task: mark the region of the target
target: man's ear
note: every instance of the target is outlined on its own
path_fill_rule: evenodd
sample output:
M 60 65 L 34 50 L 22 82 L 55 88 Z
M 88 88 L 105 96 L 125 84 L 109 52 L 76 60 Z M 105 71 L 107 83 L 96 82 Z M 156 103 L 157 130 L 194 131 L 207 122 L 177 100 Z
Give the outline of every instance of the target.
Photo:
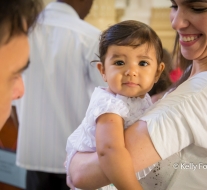
M 107 82 L 106 78 L 105 71 L 103 63 L 99 62 L 97 63 L 97 67 L 99 71 L 102 76 L 104 81 Z
M 161 75 L 165 68 L 165 66 L 164 62 L 161 62 L 158 67 L 155 77 L 155 83 L 157 83 Z

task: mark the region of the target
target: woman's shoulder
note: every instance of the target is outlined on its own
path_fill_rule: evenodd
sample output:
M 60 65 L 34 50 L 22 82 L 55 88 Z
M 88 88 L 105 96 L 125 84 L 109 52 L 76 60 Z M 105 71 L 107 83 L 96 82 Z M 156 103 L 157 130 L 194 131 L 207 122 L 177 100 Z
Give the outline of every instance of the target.
M 163 102 L 172 101 L 183 101 L 183 100 L 187 101 L 191 101 L 193 96 L 198 96 L 201 98 L 202 98 L 201 94 L 202 95 L 206 94 L 202 92 L 207 92 L 207 72 L 202 72 L 190 78 L 181 84 L 176 88 L 172 89 L 167 92 L 162 100 Z M 175 102 L 174 103 L 175 105 Z
M 190 78 L 175 89 L 166 94 L 161 100 L 158 100 L 153 106 L 152 105 L 148 111 L 148 114 L 153 113 L 153 114 L 158 116 L 161 114 L 168 115 L 172 113 L 174 109 L 174 111 L 182 111 L 182 113 L 187 112 L 190 110 L 188 109 L 198 108 L 198 101 L 199 103 L 200 104 L 206 102 L 207 98 L 207 72 L 202 72 Z
M 199 92 L 205 89 L 206 86 L 207 88 L 207 71 L 203 72 L 201 72 L 191 77 L 176 88 L 175 92 L 182 93 L 188 93 L 188 92 L 192 93 Z

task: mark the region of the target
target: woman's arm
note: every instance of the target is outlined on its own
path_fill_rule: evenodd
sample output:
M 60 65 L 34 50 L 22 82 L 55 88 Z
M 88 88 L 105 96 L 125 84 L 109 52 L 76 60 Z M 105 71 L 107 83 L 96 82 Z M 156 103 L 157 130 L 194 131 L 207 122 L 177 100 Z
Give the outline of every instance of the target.
M 134 165 L 135 171 L 137 172 L 143 169 L 148 167 L 153 164 L 156 163 L 161 160 L 161 158 L 157 152 L 152 142 L 149 134 L 148 131 L 146 122 L 142 121 L 138 121 L 125 130 L 125 143 L 126 147 L 130 154 Z
M 101 115 L 97 120 L 96 129 L 96 138 L 97 152 L 99 159 L 101 169 L 103 170 L 109 180 L 115 185 L 117 189 L 124 190 L 137 190 L 142 189 L 136 177 L 131 158 L 129 153 L 125 147 L 124 138 L 124 134 L 123 119 L 119 115 L 111 113 Z
M 125 140 L 126 146 L 132 158 L 134 167 L 137 172 L 157 162 L 161 159 L 154 147 L 151 141 L 147 128 L 146 123 L 142 121 L 139 121 L 134 124 L 128 128 L 125 132 Z M 94 189 L 99 188 L 110 183 L 110 182 L 106 177 L 101 168 L 99 164 L 98 157 L 96 153 L 77 153 L 73 158 L 70 167 L 70 173 L 72 178 L 73 184 L 77 187 L 84 189 Z

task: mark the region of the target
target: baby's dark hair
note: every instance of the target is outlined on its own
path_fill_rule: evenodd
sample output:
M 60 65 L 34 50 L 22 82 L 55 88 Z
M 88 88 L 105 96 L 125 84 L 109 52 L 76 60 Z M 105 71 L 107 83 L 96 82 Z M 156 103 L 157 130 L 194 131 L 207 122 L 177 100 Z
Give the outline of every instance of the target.
M 109 46 L 113 45 L 122 46 L 131 46 L 135 48 L 143 44 L 147 43 L 149 47 L 154 47 L 156 52 L 157 62 L 159 65 L 162 61 L 163 55 L 163 51 L 162 44 L 160 39 L 153 29 L 151 28 L 147 25 L 141 22 L 133 20 L 128 20 L 116 24 L 111 26 L 106 30 L 104 31 L 103 32 L 100 38 L 99 51 L 99 57 L 100 61 L 104 64 L 105 58 L 105 56 L 109 47 Z

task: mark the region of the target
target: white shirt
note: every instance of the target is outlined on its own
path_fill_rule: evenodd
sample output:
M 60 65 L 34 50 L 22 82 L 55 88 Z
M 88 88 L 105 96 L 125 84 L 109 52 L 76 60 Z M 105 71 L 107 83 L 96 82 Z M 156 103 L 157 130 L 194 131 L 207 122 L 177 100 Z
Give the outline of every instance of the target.
M 25 90 L 25 94 L 23 98 L 16 103 L 18 109 L 19 123 L 20 123 L 18 140 L 17 155 L 17 165 L 25 168 L 29 170 L 34 170 L 55 173 L 65 173 L 65 169 L 63 165 L 66 157 L 65 146 L 68 137 L 77 127 L 81 122 L 85 114 L 90 98 L 91 93 L 96 85 L 105 85 L 95 65 L 91 64 L 90 62 L 98 59 L 96 55 L 98 50 L 100 31 L 79 18 L 74 9 L 65 3 L 55 2 L 49 4 L 39 18 L 37 25 L 29 36 L 29 41 L 31 46 L 30 61 L 30 65 L 24 74 Z
M 150 96 L 147 93 L 144 98 L 131 98 L 127 97 L 117 94 L 116 95 L 109 92 L 103 88 L 99 87 L 94 90 L 91 98 L 89 106 L 87 110 L 86 115 L 82 122 L 76 130 L 68 137 L 66 149 L 68 156 L 67 161 L 66 168 L 69 168 L 69 165 L 72 158 L 77 151 L 82 152 L 96 152 L 96 142 L 95 137 L 96 125 L 96 121 L 99 116 L 106 113 L 113 113 L 118 115 L 122 117 L 124 121 L 124 127 L 125 129 L 132 124 L 138 120 L 143 114 L 152 104 Z M 137 173 L 137 178 L 140 179 L 146 176 L 154 167 L 154 165 Z M 106 187 L 103 189 L 107 189 Z
M 149 110 L 141 119 L 147 122 L 148 130 L 155 148 L 163 160 L 159 164 L 157 169 L 141 180 L 144 189 L 149 190 L 153 189 L 158 190 L 205 190 L 207 187 L 207 182 L 206 178 L 207 174 L 207 110 L 206 106 L 207 100 L 207 72 L 202 72 L 190 78 L 182 84 L 175 90 L 169 94 L 163 99 L 154 104 Z

